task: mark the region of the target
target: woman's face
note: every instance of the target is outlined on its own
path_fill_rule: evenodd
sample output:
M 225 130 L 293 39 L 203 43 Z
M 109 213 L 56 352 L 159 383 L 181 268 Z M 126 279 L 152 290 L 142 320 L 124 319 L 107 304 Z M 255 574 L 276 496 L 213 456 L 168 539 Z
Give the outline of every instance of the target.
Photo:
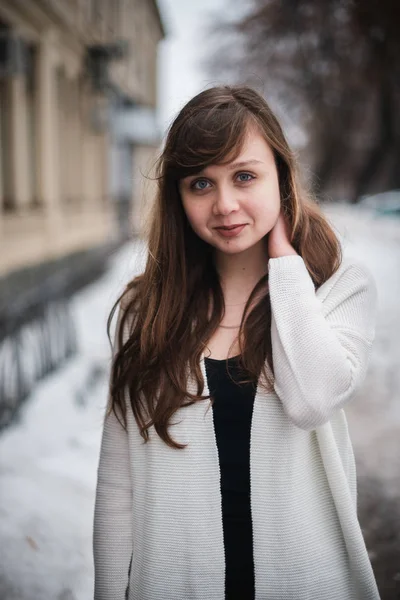
M 248 133 L 240 154 L 234 161 L 223 165 L 210 165 L 199 174 L 188 176 L 180 181 L 180 190 L 183 206 L 191 227 L 199 237 L 223 253 L 232 254 L 240 253 L 258 244 L 276 223 L 280 210 L 280 197 L 278 175 L 272 151 L 263 136 L 253 127 Z

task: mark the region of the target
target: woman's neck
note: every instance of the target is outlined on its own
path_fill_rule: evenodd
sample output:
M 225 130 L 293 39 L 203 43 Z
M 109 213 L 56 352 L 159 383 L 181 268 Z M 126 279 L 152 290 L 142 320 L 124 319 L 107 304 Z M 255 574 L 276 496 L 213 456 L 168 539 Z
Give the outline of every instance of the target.
M 220 277 L 221 284 L 226 304 L 233 304 L 247 301 L 252 290 L 260 279 L 268 272 L 268 255 L 266 250 L 266 246 L 262 240 L 260 243 L 245 251 L 238 254 L 231 255 L 224 253 L 216 253 L 215 258 L 215 263 L 217 271 Z

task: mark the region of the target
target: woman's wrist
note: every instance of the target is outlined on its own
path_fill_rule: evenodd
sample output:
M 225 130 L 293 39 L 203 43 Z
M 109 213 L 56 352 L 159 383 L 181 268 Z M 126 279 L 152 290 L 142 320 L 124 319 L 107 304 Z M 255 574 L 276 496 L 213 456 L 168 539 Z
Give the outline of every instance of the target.
M 292 246 L 290 246 L 284 245 L 270 250 L 269 257 L 270 258 L 277 258 L 285 256 L 298 255 L 298 254 Z

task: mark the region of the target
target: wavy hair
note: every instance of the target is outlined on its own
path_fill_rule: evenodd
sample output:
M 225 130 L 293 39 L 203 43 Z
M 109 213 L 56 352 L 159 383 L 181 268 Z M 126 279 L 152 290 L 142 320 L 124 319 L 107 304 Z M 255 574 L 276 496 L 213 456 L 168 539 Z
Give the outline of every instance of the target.
M 196 235 L 189 224 L 181 202 L 179 183 L 182 178 L 199 172 L 211 164 L 222 164 L 235 159 L 239 155 L 249 126 L 256 125 L 274 153 L 279 179 L 281 205 L 288 220 L 292 245 L 302 257 L 316 289 L 338 269 L 342 258 L 340 243 L 315 199 L 301 188 L 295 157 L 286 140 L 280 124 L 263 97 L 251 88 L 242 86 L 221 86 L 205 90 L 189 101 L 180 112 L 170 127 L 163 150 L 157 164 L 157 191 L 150 220 L 147 263 L 143 273 L 130 282 L 114 306 L 108 320 L 108 334 L 115 309 L 120 307 L 113 364 L 111 369 L 109 406 L 126 428 L 126 413 L 129 402 L 144 441 L 149 441 L 149 430 L 152 426 L 164 442 L 174 448 L 184 448 L 170 434 L 171 417 L 178 409 L 206 399 L 200 361 L 207 344 L 224 316 L 224 297 L 213 259 L 213 248 Z M 269 390 L 273 389 L 273 369 L 271 335 L 271 308 L 265 275 L 256 285 L 247 302 L 238 336 L 242 369 L 250 381 L 263 381 L 262 385 Z M 190 394 L 187 389 L 188 374 L 197 382 L 197 394 Z

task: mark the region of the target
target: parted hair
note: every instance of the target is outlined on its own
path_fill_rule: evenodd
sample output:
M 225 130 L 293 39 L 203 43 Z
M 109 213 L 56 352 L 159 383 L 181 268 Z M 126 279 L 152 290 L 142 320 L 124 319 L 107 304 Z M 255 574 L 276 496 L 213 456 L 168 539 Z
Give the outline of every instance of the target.
M 236 159 L 240 152 L 249 126 L 256 126 L 273 151 L 279 180 L 281 206 L 289 224 L 291 244 L 303 259 L 317 290 L 339 267 L 342 259 L 340 243 L 314 197 L 301 185 L 295 155 L 290 148 L 280 125 L 264 98 L 253 89 L 243 86 L 218 86 L 203 91 L 190 100 L 181 110 L 170 127 L 156 169 L 157 190 L 153 205 L 147 239 L 147 260 L 144 272 L 131 281 L 113 307 L 108 320 L 108 335 L 115 310 L 119 313 L 110 383 L 109 407 L 126 428 L 126 412 L 130 405 L 144 441 L 149 441 L 149 429 L 153 428 L 165 443 L 174 448 L 185 447 L 174 440 L 170 430 L 171 418 L 178 409 L 206 399 L 200 361 L 208 341 L 216 330 L 224 315 L 224 297 L 213 258 L 213 248 L 197 236 L 191 227 L 184 211 L 179 190 L 179 183 L 182 178 L 195 174 L 212 164 L 221 164 Z M 249 382 L 263 381 L 263 386 L 270 390 L 273 386 L 273 367 L 271 337 L 271 308 L 266 274 L 254 288 L 246 304 L 238 336 L 241 367 Z M 186 387 L 189 373 L 197 383 L 197 394 L 191 394 Z

